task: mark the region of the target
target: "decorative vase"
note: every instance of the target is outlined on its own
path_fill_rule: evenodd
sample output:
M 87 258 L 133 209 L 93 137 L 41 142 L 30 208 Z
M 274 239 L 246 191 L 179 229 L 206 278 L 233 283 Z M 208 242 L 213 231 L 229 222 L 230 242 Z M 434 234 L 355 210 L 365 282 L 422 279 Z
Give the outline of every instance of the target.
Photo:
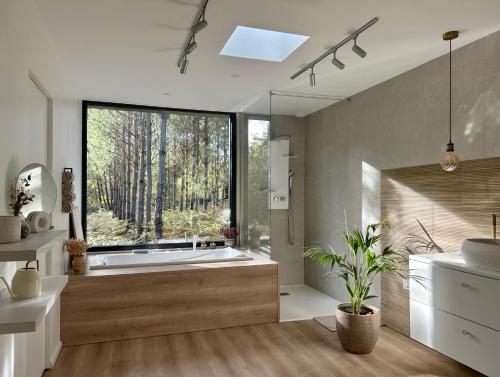
M 260 248 L 261 244 L 261 240 L 259 236 L 258 238 L 251 238 L 250 241 L 250 248 L 252 249 L 256 249 Z
M 86 270 L 86 264 L 85 255 L 73 255 L 72 260 L 72 265 L 73 271 L 77 274 L 84 274 Z
M 30 226 L 28 221 L 24 218 L 22 218 L 21 221 L 21 238 L 24 239 L 28 237 L 31 232 L 30 231 Z
M 336 329 L 342 346 L 346 351 L 357 354 L 366 354 L 371 352 L 375 346 L 378 340 L 380 325 L 380 312 L 378 308 L 370 305 L 362 305 L 367 314 L 355 314 L 345 311 L 353 306 L 348 303 L 337 305 L 336 314 Z
M 230 239 L 226 238 L 225 241 L 225 246 L 227 247 L 231 247 L 231 248 L 235 246 L 235 239 Z
M 18 216 L 0 216 L 0 243 L 9 243 L 16 242 L 20 241 L 21 237 L 21 218 Z

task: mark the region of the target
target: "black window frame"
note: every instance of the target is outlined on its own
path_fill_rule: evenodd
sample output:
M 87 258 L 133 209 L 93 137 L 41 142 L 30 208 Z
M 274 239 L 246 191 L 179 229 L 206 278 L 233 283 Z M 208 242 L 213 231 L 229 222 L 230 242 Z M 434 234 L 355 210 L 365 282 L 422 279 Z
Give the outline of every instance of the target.
M 82 184 L 81 190 L 82 196 L 81 223 L 85 240 L 87 237 L 87 157 L 88 153 L 87 144 L 87 132 L 88 108 L 104 108 L 120 110 L 183 113 L 215 115 L 221 115 L 228 116 L 230 121 L 230 169 L 229 190 L 230 226 L 236 228 L 237 210 L 237 150 L 237 117 L 235 112 L 225 112 L 163 107 L 98 101 L 82 100 Z M 140 249 L 144 250 L 151 249 L 170 249 L 187 248 L 192 247 L 192 242 L 184 242 L 172 243 L 143 244 L 121 245 L 111 245 L 93 246 L 86 251 L 99 253 L 127 251 Z M 214 240 L 217 246 L 224 246 L 224 241 L 218 240 Z

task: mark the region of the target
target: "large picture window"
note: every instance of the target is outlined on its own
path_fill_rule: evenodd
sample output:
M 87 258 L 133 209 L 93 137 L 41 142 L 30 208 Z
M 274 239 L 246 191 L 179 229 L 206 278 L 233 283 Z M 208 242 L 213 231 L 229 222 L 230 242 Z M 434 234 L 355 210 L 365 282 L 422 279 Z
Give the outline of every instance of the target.
M 83 202 L 82 221 L 87 240 L 94 250 L 146 248 L 188 246 L 196 234 L 201 241 L 221 243 L 223 238 L 220 232 L 221 228 L 234 225 L 235 219 L 235 176 L 234 172 L 235 114 L 204 112 L 92 102 L 83 102 Z

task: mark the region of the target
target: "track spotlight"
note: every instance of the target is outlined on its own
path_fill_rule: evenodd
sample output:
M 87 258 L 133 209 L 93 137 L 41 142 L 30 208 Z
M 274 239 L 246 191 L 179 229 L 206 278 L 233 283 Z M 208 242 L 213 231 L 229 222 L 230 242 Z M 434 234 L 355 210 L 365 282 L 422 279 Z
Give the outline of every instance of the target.
M 203 19 L 201 19 L 198 23 L 193 26 L 192 25 L 191 31 L 194 35 L 195 34 L 202 30 L 206 27 L 208 26 L 208 22 L 204 19 L 204 15 L 203 14 Z
M 376 17 L 371 20 L 330 48 L 315 59 L 301 68 L 289 78 L 293 79 L 292 80 L 305 73 L 310 69 L 310 80 L 311 86 L 315 86 L 315 79 L 313 69 L 316 64 L 329 57 L 333 54 L 332 64 L 341 70 L 345 68 L 344 64 L 336 58 L 336 51 L 343 46 L 354 39 L 354 45 L 351 49 L 362 58 L 366 57 L 367 53 L 361 48 L 357 44 L 357 37 L 380 20 Z
M 310 85 L 311 87 L 315 87 L 316 85 L 315 76 L 314 72 L 313 67 L 311 67 L 311 71 L 309 76 L 310 80 Z
M 184 56 L 184 60 L 183 58 L 180 68 L 180 72 L 181 74 L 185 74 L 187 70 L 188 62 L 188 60 L 186 56 Z
M 357 45 L 357 40 L 355 37 L 354 42 L 354 46 L 352 48 L 353 51 L 362 58 L 365 58 L 367 54 L 366 51 L 365 51 Z
M 345 64 L 341 62 L 341 61 L 336 58 L 336 52 L 334 52 L 333 55 L 332 64 L 334 64 L 338 69 L 343 70 L 345 68 Z
M 198 9 L 195 21 L 196 22 L 190 29 L 177 60 L 177 65 L 180 69 L 180 74 L 185 74 L 187 70 L 188 62 L 187 58 L 197 47 L 197 43 L 195 39 L 196 34 L 208 26 L 208 23 L 205 18 L 206 8 L 209 0 L 203 0 Z
M 186 54 L 189 54 L 194 51 L 197 47 L 197 43 L 193 37 L 191 41 L 186 48 L 185 51 Z

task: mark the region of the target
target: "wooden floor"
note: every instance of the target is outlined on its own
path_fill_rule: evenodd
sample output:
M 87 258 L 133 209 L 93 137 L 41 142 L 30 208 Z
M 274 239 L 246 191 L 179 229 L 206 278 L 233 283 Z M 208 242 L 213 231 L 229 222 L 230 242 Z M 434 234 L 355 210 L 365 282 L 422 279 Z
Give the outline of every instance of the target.
M 386 376 L 408 377 L 439 376 L 482 376 L 472 370 L 385 327 L 381 328 L 381 335 L 374 352 L 368 355 L 353 355 L 343 351 L 336 335 L 313 321 L 301 321 L 249 326 L 110 342 L 64 347 L 54 369 L 45 372 L 44 377 L 177 377 L 227 376 L 236 377 L 254 376 L 258 377 L 273 376 L 287 377 L 294 376 L 347 376 L 351 377 Z

